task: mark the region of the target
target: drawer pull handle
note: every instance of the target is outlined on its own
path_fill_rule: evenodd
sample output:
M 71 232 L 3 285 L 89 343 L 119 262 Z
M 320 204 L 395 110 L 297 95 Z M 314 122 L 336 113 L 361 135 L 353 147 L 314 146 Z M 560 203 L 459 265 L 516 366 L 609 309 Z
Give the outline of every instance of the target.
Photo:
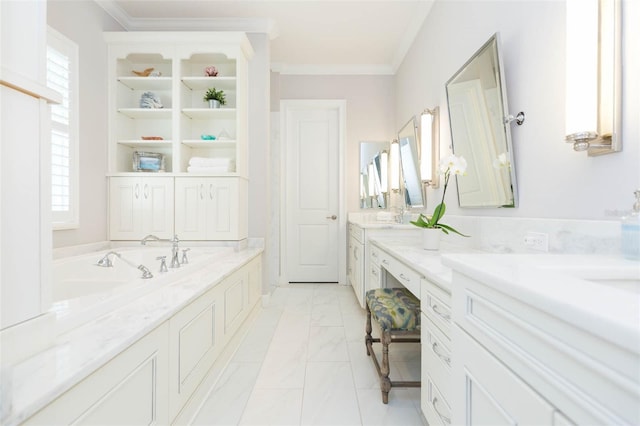
M 385 259 L 381 261 L 383 262 L 382 263 L 386 265 L 389 265 L 389 261 Z
M 447 321 L 450 321 L 450 314 L 442 312 L 438 309 L 438 305 L 435 304 L 431 306 L 434 313 L 435 313 Z
M 434 397 L 433 402 L 432 400 L 432 405 L 436 413 L 444 423 L 449 424 L 451 424 L 451 419 L 440 412 L 437 406 L 438 399 L 436 398 L 438 397 Z
M 411 279 L 407 277 L 402 273 L 400 273 L 400 278 L 404 280 L 405 281 L 410 282 L 411 280 Z
M 372 255 L 372 257 L 377 258 L 378 257 L 377 252 L 373 252 Z
M 376 269 L 374 268 L 373 267 L 371 271 L 372 275 L 373 275 L 377 277 L 378 275 L 378 273 Z
M 450 366 L 451 359 L 450 358 L 450 357 L 442 353 L 438 350 L 438 346 L 437 342 L 434 342 L 432 346 L 432 351 L 440 358 Z

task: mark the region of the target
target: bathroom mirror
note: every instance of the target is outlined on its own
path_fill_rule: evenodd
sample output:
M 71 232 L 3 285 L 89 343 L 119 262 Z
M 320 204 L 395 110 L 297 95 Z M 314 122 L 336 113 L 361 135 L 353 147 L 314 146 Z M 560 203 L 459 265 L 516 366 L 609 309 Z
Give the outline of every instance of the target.
M 424 207 L 421 182 L 419 171 L 419 158 L 417 128 L 417 122 L 414 115 L 399 131 L 398 138 L 401 168 L 404 186 L 405 200 L 407 207 Z
M 379 209 L 383 209 L 387 207 L 386 198 L 383 191 L 382 184 L 382 152 L 389 152 L 389 142 L 383 141 L 364 141 L 360 143 L 360 206 L 363 210 L 372 208 Z
M 503 68 L 500 52 L 500 38 L 497 32 L 462 66 L 446 84 L 446 89 L 453 150 L 454 154 L 463 156 L 468 164 L 466 175 L 457 178 L 458 199 L 460 207 L 517 207 L 517 192 L 514 159 L 512 146 Z

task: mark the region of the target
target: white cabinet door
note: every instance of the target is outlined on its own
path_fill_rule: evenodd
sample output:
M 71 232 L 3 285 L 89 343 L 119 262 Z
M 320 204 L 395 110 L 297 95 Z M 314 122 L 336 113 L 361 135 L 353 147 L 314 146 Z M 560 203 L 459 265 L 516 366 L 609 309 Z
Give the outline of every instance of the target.
M 176 178 L 176 210 L 175 214 L 176 226 L 176 233 L 182 240 L 238 240 L 246 238 L 245 209 L 240 203 L 242 189 L 238 178 L 196 177 Z
M 453 424 L 480 425 L 540 425 L 551 424 L 555 409 L 528 385 L 460 328 L 455 325 L 452 330 L 453 349 L 452 354 L 452 388 Z
M 169 239 L 173 237 L 173 179 L 165 177 L 112 177 L 110 181 L 110 239 L 115 240 L 134 240 L 141 239 L 148 234 L 153 234 L 162 239 Z

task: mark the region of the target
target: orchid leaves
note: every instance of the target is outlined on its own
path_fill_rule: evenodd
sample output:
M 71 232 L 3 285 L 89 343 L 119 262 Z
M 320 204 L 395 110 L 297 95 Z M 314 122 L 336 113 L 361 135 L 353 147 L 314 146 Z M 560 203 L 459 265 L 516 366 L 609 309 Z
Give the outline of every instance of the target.
M 467 167 L 467 161 L 461 156 L 450 155 L 450 156 L 443 158 L 440 163 L 440 172 L 445 175 L 445 180 L 442 198 L 442 202 L 436 206 L 432 216 L 426 216 L 421 213 L 416 221 L 411 221 L 410 223 L 418 227 L 424 228 L 441 229 L 445 234 L 454 233 L 464 237 L 470 237 L 445 224 L 439 223 L 440 219 L 444 216 L 446 209 L 444 199 L 451 174 L 464 175 Z

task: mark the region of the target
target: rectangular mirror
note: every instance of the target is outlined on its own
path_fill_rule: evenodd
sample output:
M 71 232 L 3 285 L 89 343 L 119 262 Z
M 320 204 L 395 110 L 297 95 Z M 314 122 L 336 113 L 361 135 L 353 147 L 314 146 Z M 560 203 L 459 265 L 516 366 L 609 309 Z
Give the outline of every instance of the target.
M 404 188 L 405 200 L 407 207 L 424 207 L 424 202 L 420 175 L 417 127 L 415 115 L 401 128 L 398 134 L 398 139 L 402 177 Z
M 502 61 L 499 47 L 501 43 L 497 32 L 462 66 L 446 84 L 446 88 L 452 139 L 453 154 L 464 156 L 468 163 L 467 174 L 457 181 L 458 197 L 460 207 L 517 207 L 517 192 L 515 167 L 509 123 L 506 91 Z
M 383 170 L 385 161 L 386 163 L 383 153 L 389 153 L 390 142 L 382 141 L 364 141 L 360 143 L 360 207 L 363 209 L 385 209 L 387 205 L 388 182 L 383 186 L 383 182 L 388 175 L 388 170 Z

